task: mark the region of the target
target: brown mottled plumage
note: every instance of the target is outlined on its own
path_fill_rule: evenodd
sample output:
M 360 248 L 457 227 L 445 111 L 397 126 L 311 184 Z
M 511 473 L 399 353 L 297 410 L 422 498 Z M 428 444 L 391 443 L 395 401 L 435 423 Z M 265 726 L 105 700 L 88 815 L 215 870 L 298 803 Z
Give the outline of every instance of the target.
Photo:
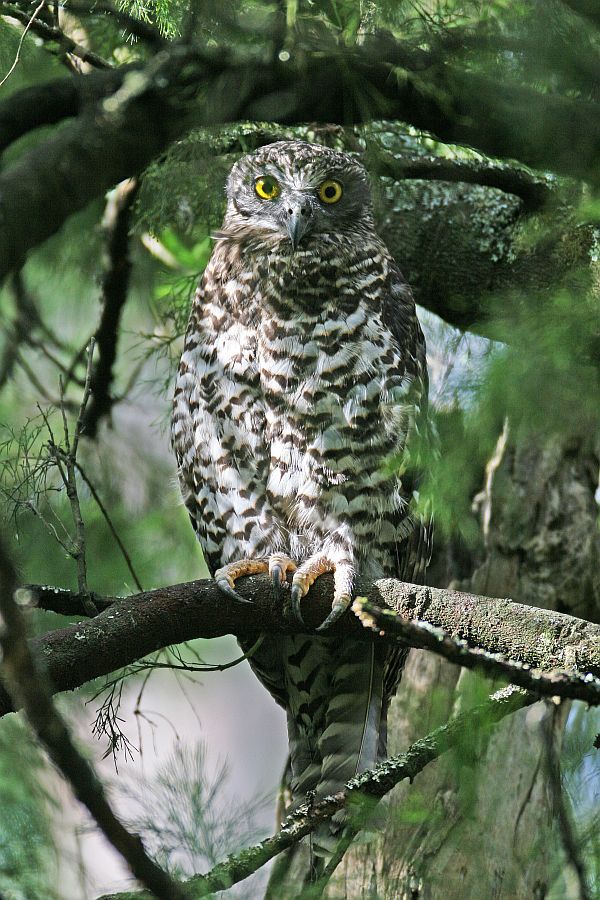
M 270 571 L 276 588 L 293 571 L 292 592 L 295 608 L 321 571 L 335 572 L 334 619 L 347 607 L 356 575 L 419 580 L 429 558 L 429 527 L 411 512 L 416 473 L 392 474 L 386 459 L 408 459 L 407 442 L 425 421 L 427 402 L 425 347 L 411 291 L 374 228 L 367 178 L 363 167 L 350 156 L 319 146 L 296 141 L 274 143 L 238 161 L 229 175 L 225 219 L 193 305 L 175 391 L 172 435 L 185 502 L 210 568 L 224 591 L 234 595 L 234 578 L 251 571 Z M 287 712 L 294 801 L 300 802 L 308 789 L 325 796 L 374 763 L 385 751 L 385 717 L 404 659 L 405 652 L 349 640 L 320 636 L 269 636 L 251 662 L 255 672 Z

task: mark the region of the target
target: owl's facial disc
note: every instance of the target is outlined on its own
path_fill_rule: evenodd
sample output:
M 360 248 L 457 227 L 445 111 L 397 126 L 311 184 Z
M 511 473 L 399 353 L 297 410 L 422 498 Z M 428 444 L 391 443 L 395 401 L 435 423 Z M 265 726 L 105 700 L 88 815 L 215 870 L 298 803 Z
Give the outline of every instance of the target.
M 362 166 L 349 156 L 327 148 L 298 141 L 284 141 L 268 145 L 252 154 L 241 158 L 231 171 L 227 186 L 228 204 L 223 229 L 255 239 L 264 239 L 269 248 L 276 242 L 284 253 L 293 252 L 326 236 L 334 238 L 349 234 L 356 235 L 373 228 L 372 211 L 366 174 Z

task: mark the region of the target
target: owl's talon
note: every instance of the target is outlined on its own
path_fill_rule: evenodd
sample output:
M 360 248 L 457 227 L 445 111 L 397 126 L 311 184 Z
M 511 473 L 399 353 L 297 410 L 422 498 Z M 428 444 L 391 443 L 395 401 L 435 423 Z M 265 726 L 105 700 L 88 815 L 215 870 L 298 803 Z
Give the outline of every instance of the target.
M 297 566 L 293 560 L 287 556 L 282 554 L 273 554 L 269 559 L 268 570 L 272 585 L 275 598 L 280 601 L 282 598 L 282 589 L 288 587 L 287 575 L 296 571 Z
M 305 624 L 302 616 L 300 603 L 303 596 L 302 588 L 297 584 L 293 584 L 291 590 L 291 605 L 294 616 L 301 625 Z
M 215 580 L 220 590 L 229 597 L 239 603 L 246 604 L 252 604 L 252 602 L 239 595 L 235 589 L 235 580 L 238 578 L 261 573 L 268 571 L 268 565 L 267 560 L 262 558 L 256 559 L 246 558 L 226 565 L 221 568 L 216 570 L 214 574 Z
M 271 566 L 271 578 L 273 590 L 276 599 L 280 600 L 282 596 L 282 587 L 285 579 L 282 568 L 278 563 Z
M 221 591 L 236 602 L 244 604 L 252 605 L 252 602 L 244 598 L 238 593 L 234 589 L 225 578 L 221 579 L 217 579 L 216 584 Z
M 326 630 L 338 620 L 348 608 L 350 604 L 350 597 L 344 597 L 333 602 L 331 611 L 325 620 L 316 629 L 317 632 L 322 632 Z

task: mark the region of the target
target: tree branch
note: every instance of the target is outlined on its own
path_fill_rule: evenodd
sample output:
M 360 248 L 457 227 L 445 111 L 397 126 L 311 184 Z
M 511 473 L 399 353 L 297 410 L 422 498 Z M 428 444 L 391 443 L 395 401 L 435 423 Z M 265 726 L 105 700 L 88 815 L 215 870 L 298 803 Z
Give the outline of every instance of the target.
M 543 759 L 549 791 L 553 802 L 553 814 L 558 823 L 561 840 L 567 863 L 574 873 L 577 891 L 577 900 L 593 900 L 589 890 L 585 863 L 578 842 L 576 830 L 572 818 L 567 791 L 563 788 L 560 757 L 560 739 L 564 731 L 564 722 L 560 722 L 562 711 L 555 707 L 552 714 L 543 725 L 545 741 Z
M 452 68 L 443 55 L 426 54 L 389 39 L 372 39 L 361 50 L 298 54 L 298 62 L 236 60 L 224 47 L 209 53 L 173 45 L 157 54 L 146 67 L 126 75 L 120 91 L 93 112 L 48 138 L 0 176 L 0 189 L 7 214 L 0 232 L 0 278 L 22 261 L 27 251 L 54 233 L 65 219 L 116 183 L 139 173 L 150 161 L 192 124 L 211 125 L 247 119 L 293 124 L 310 121 L 338 124 L 360 123 L 379 118 L 409 122 L 450 142 L 470 144 L 489 154 L 517 158 L 526 164 L 593 181 L 600 179 L 600 106 L 595 103 L 537 91 L 528 87 Z M 348 83 L 347 71 L 353 70 L 352 84 Z M 575 146 L 571 135 L 579 135 Z
M 2 630 L 0 634 L 4 680 L 15 705 L 22 706 L 31 725 L 55 764 L 69 783 L 78 799 L 85 805 L 105 836 L 127 862 L 133 874 L 161 900 L 186 900 L 186 890 L 172 880 L 146 853 L 139 837 L 128 832 L 114 813 L 105 796 L 103 787 L 91 765 L 77 750 L 64 722 L 54 707 L 44 674 L 40 671 L 36 656 L 28 647 L 24 617 L 15 601 L 15 573 L 2 545 L 0 543 L 0 613 L 2 617 Z
M 86 437 L 95 438 L 101 418 L 109 414 L 115 401 L 111 394 L 113 368 L 116 358 L 121 316 L 127 297 L 131 267 L 129 251 L 131 212 L 139 185 L 135 179 L 129 179 L 118 186 L 108 203 L 103 224 L 106 242 L 106 263 L 102 279 L 102 309 L 100 322 L 95 334 L 98 358 L 92 369 L 91 384 L 91 398 L 83 417 L 82 432 Z
M 58 44 L 64 53 L 69 53 L 97 68 L 102 70 L 111 69 L 112 65 L 98 54 L 79 44 L 71 38 L 60 28 L 38 19 L 32 21 L 30 13 L 23 10 L 15 3 L 10 0 L 3 0 L 0 4 L 0 12 L 19 21 L 26 26 L 30 24 L 30 30 L 46 41 Z
M 368 797 L 379 800 L 406 777 L 412 780 L 431 762 L 472 734 L 490 730 L 506 716 L 534 702 L 536 697 L 513 688 L 497 692 L 486 702 L 456 717 L 427 736 L 411 745 L 407 751 L 392 758 L 348 782 L 345 790 L 310 807 L 306 807 L 286 820 L 277 834 L 258 845 L 229 858 L 216 866 L 208 874 L 193 876 L 185 884 L 194 900 L 225 889 L 247 878 L 275 856 L 297 843 L 321 822 L 330 818 L 333 814 L 346 806 L 351 799 Z M 142 892 L 127 892 L 102 896 L 101 900 L 146 900 L 149 896 Z M 359 828 L 365 823 L 360 821 L 361 803 L 358 799 Z M 367 804 L 368 813 L 372 812 L 372 804 Z
M 261 633 L 297 633 L 302 630 L 286 604 L 282 605 L 274 599 L 268 577 L 258 576 L 239 580 L 235 587 L 252 604 L 240 605 L 223 595 L 212 579 L 165 587 L 110 602 L 93 594 L 95 604 L 106 609 L 96 617 L 36 638 L 31 645 L 44 660 L 50 681 L 56 691 L 72 690 L 92 679 L 124 667 L 165 646 L 200 637 L 211 638 L 230 634 L 255 639 Z M 499 653 L 520 663 L 545 669 L 573 669 L 600 676 L 600 626 L 553 611 L 529 607 L 504 599 L 494 599 L 448 590 L 411 585 L 388 579 L 369 584 L 358 583 L 357 591 L 378 607 L 389 606 L 408 620 L 422 620 L 491 653 Z M 331 606 L 332 578 L 323 575 L 312 588 L 302 611 L 309 631 L 324 620 Z M 42 608 L 84 615 L 79 595 L 49 587 L 30 586 Z M 347 615 L 334 626 L 331 633 L 348 635 L 368 641 L 376 638 L 364 630 L 356 616 Z M 0 691 L 0 715 L 13 709 L 7 696 Z M 396 641 L 398 637 L 387 635 L 381 640 Z
M 110 3 L 99 0 L 87 4 L 69 0 L 67 10 L 81 15 L 96 16 L 103 14 L 112 18 L 119 25 L 156 50 L 160 50 L 169 43 L 168 39 L 162 36 L 160 31 L 150 23 L 127 13 L 124 9 L 119 9 Z
M 79 115 L 87 105 L 101 97 L 116 90 L 125 77 L 128 67 L 124 67 L 118 70 L 110 70 L 65 78 L 58 78 L 14 92 L 0 103 L 0 152 L 4 150 L 14 141 L 33 130 Z
M 469 647 L 466 641 L 449 636 L 444 630 L 423 622 L 401 618 L 395 611 L 382 609 L 359 597 L 353 604 L 353 610 L 365 626 L 380 635 L 393 634 L 413 647 L 428 650 L 462 667 L 479 670 L 493 677 L 505 678 L 514 684 L 542 695 L 581 700 L 596 705 L 600 705 L 600 680 L 589 674 L 559 670 L 546 672 L 529 664 L 506 658 L 502 655 L 477 648 Z
M 596 0 L 561 0 L 564 6 L 568 7 L 579 15 L 585 18 L 597 27 L 600 27 L 600 10 Z
M 549 180 L 517 165 L 490 161 L 463 160 L 432 156 L 406 156 L 375 148 L 371 145 L 368 150 L 366 165 L 369 171 L 379 176 L 388 177 L 395 180 L 418 179 L 475 184 L 495 188 L 519 197 L 528 212 L 534 212 L 542 208 L 552 195 L 552 185 Z

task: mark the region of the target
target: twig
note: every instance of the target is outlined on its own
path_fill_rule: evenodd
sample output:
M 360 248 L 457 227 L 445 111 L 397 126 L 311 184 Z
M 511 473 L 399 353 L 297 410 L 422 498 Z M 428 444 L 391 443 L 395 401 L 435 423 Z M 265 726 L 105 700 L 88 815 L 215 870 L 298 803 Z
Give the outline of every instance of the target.
M 365 796 L 378 800 L 405 778 L 413 779 L 431 762 L 463 740 L 468 735 L 492 728 L 506 716 L 534 702 L 536 697 L 514 688 L 497 692 L 486 702 L 457 717 L 414 744 L 405 752 L 348 782 L 346 790 L 307 807 L 285 820 L 277 834 L 217 865 L 208 874 L 193 876 L 185 884 L 194 900 L 228 888 L 250 876 L 276 855 L 296 844 L 320 823 L 331 818 L 333 814 L 346 807 L 350 798 L 359 798 L 359 816 L 358 829 L 364 825 L 361 814 L 367 808 L 367 819 L 373 808 L 373 802 L 360 802 Z M 146 895 L 134 891 L 104 896 L 98 900 L 145 900 Z M 354 802 L 351 813 L 355 813 Z
M 67 35 L 59 26 L 57 22 L 53 25 L 36 19 L 30 18 L 28 13 L 19 8 L 13 0 L 2 0 L 0 7 L 2 13 L 28 25 L 33 32 L 45 41 L 56 42 L 66 54 L 70 54 L 98 69 L 113 69 L 112 64 L 93 51 L 79 44 Z
M 24 289 L 21 269 L 13 274 L 11 281 L 15 302 L 16 313 L 13 320 L 6 324 L 7 337 L 3 354 L 0 364 L 0 388 L 2 388 L 11 377 L 19 357 L 19 347 L 21 343 L 30 342 L 30 336 L 32 329 L 40 325 L 40 318 L 34 303 L 29 295 Z
M 0 82 L 0 86 L 1 88 L 15 70 L 19 62 L 23 43 L 28 32 L 32 27 L 38 15 L 41 11 L 45 4 L 46 0 L 41 0 L 31 16 L 28 20 L 19 40 L 14 60 L 8 72 Z
M 112 689 L 123 682 L 127 677 L 144 672 L 151 672 L 157 669 L 165 669 L 173 671 L 179 670 L 194 673 L 205 673 L 222 672 L 232 668 L 251 658 L 264 641 L 264 635 L 260 635 L 250 649 L 245 653 L 226 663 L 218 664 L 187 664 L 182 661 L 178 663 L 159 662 L 156 658 L 147 662 L 133 663 L 125 672 L 121 673 L 114 679 L 105 683 L 99 691 L 89 698 L 88 703 L 92 703 L 108 689 Z M 138 706 L 141 699 L 138 695 Z
M 85 484 L 88 488 L 117 544 L 138 590 L 143 591 L 143 588 L 135 570 L 130 556 L 118 533 L 110 516 L 95 487 L 87 475 L 79 462 L 75 459 L 75 466 Z
M 28 645 L 23 615 L 14 599 L 16 586 L 15 572 L 3 547 L 0 543 L 0 612 L 3 620 L 0 641 L 3 655 L 2 666 L 9 692 L 16 706 L 22 706 L 31 725 L 55 764 L 72 787 L 76 796 L 87 808 L 105 836 L 126 861 L 134 875 L 161 900 L 184 900 L 188 895 L 184 888 L 172 880 L 146 853 L 140 838 L 128 832 L 114 813 L 105 796 L 103 787 L 91 765 L 77 750 L 63 720 L 53 705 L 45 673 L 41 673 Z
M 357 836 L 360 830 L 359 826 L 354 824 L 350 824 L 345 827 L 341 837 L 338 842 L 331 857 L 322 873 L 314 883 L 301 891 L 293 900 L 319 900 L 338 866 L 341 862 L 355 837 Z
M 56 405 L 55 400 L 53 398 L 42 384 L 22 353 L 19 346 L 16 353 L 16 361 L 23 370 L 39 396 L 52 405 Z
M 532 668 L 530 664 L 508 659 L 502 655 L 471 646 L 464 640 L 454 638 L 442 629 L 425 622 L 404 619 L 392 610 L 380 608 L 363 598 L 358 598 L 354 603 L 352 609 L 366 627 L 382 635 L 386 633 L 394 634 L 414 647 L 431 651 L 465 668 L 476 669 L 491 675 L 505 678 L 511 682 L 542 696 L 554 696 L 582 700 L 594 705 L 600 705 L 600 678 L 578 672 L 556 671 L 545 672 L 538 668 Z
M 93 616 L 95 608 L 87 584 L 87 570 L 85 546 L 85 526 L 80 506 L 76 479 L 78 447 L 83 425 L 83 420 L 91 391 L 92 370 L 95 339 L 91 338 L 88 350 L 88 359 L 85 383 L 78 415 L 75 423 L 72 441 L 70 440 L 69 429 L 64 404 L 64 383 L 61 376 L 61 408 L 65 447 L 64 452 L 52 442 L 52 447 L 58 468 L 64 483 L 72 514 L 75 530 L 72 554 L 77 567 L 78 590 L 82 597 L 84 606 Z

